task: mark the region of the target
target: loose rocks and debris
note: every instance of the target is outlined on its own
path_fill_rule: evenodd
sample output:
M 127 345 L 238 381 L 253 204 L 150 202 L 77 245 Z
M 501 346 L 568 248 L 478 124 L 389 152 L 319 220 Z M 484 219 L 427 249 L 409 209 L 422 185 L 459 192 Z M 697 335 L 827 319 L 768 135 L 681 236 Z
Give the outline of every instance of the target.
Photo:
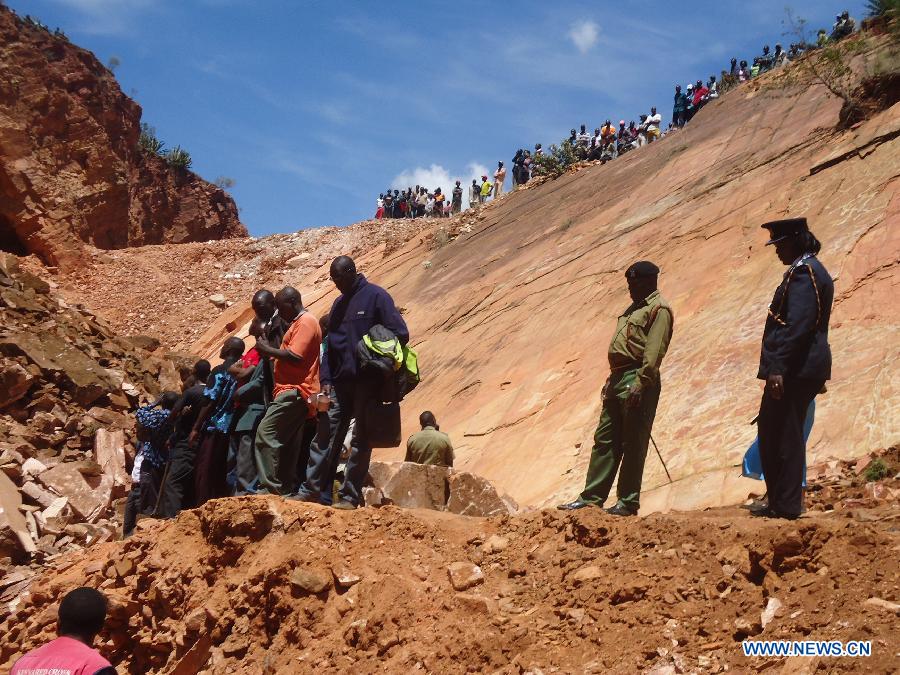
M 0 664 L 52 636 L 54 603 L 72 587 L 83 584 L 101 588 L 111 601 L 111 618 L 98 647 L 124 672 L 258 673 L 263 662 L 271 672 L 546 672 L 744 672 L 777 666 L 772 672 L 789 672 L 783 659 L 744 658 L 739 642 L 744 639 L 872 641 L 873 654 L 865 663 L 866 672 L 887 673 L 895 669 L 900 640 L 896 627 L 900 571 L 896 564 L 899 510 L 896 498 L 870 504 L 871 520 L 855 520 L 851 510 L 812 514 L 793 522 L 758 521 L 738 507 L 620 520 L 593 508 L 565 514 L 543 510 L 479 520 L 437 511 L 385 507 L 338 513 L 325 507 L 260 496 L 214 500 L 169 522 L 142 521 L 132 539 L 105 543 L 54 560 L 49 571 L 30 582 L 20 604 L 0 625 Z M 851 672 L 860 666 L 855 660 L 829 660 L 830 672 Z M 14 569 L 0 583 L 5 589 L 29 582 Z M 896 477 L 882 479 L 887 489 L 897 489 Z
M 129 412 L 141 398 L 158 394 L 163 388 L 178 390 L 182 381 L 174 360 L 145 349 L 146 340 L 118 338 L 105 322 L 81 306 L 67 304 L 47 283 L 22 269 L 14 256 L 0 255 L 0 615 L 14 610 L 34 574 L 67 552 L 117 537 L 119 512 L 130 483 L 128 472 L 133 453 L 134 427 Z

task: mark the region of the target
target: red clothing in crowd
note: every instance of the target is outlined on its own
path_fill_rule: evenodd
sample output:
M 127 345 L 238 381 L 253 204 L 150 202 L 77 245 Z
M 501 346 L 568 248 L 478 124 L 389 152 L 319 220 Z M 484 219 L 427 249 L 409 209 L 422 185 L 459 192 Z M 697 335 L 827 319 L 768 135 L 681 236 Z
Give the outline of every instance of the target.
M 709 92 L 708 88 L 703 86 L 694 90 L 693 103 L 694 107 L 700 105 L 701 101 L 706 97 Z

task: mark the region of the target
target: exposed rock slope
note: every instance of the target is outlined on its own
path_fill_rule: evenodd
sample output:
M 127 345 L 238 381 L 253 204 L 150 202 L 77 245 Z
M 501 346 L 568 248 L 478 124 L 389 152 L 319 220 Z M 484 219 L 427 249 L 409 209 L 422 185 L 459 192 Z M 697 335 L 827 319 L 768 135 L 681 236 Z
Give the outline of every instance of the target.
M 841 103 L 819 85 L 785 87 L 785 71 L 775 71 L 710 103 L 684 130 L 607 165 L 592 167 L 506 198 L 458 231 L 459 237 L 437 250 L 430 238 L 418 237 L 396 251 L 374 250 L 360 261 L 367 277 L 388 288 L 405 311 L 425 378 L 404 404 L 404 428 L 413 431 L 420 410 L 432 409 L 454 440 L 460 467 L 491 479 L 522 504 L 541 504 L 573 496 L 581 487 L 600 405 L 599 390 L 607 375 L 606 349 L 618 314 L 629 304 L 623 272 L 636 259 L 651 259 L 661 266 L 660 289 L 675 309 L 675 335 L 663 367 L 663 389 L 653 434 L 676 482 L 670 486 L 652 447 L 646 463 L 643 504 L 646 510 L 734 503 L 756 484 L 738 477 L 740 457 L 753 439 L 760 392 L 755 376 L 767 303 L 784 270 L 765 243 L 761 222 L 790 214 L 807 216 L 824 249 L 820 257 L 837 281 L 831 336 L 835 368 L 827 395 L 820 397 L 809 449 L 809 464 L 831 457 L 849 458 L 895 443 L 900 432 L 900 321 L 894 308 L 900 277 L 900 103 L 847 132 L 834 131 Z M 298 282 L 316 313 L 325 313 L 335 294 L 324 266 Z M 249 321 L 249 309 L 238 305 L 225 312 L 198 348 L 212 352 L 228 324 Z M 878 61 L 879 47 L 867 57 Z M 400 454 L 381 451 L 390 460 Z
M 42 28 L 26 22 L 0 4 L 0 250 L 36 254 L 50 264 L 71 267 L 80 261 L 84 242 L 103 249 L 150 243 L 197 241 L 247 235 L 230 196 L 189 171 L 171 170 L 163 159 L 139 150 L 141 108 L 122 93 L 113 75 L 91 53 Z
M 644 511 L 734 503 L 759 485 L 739 478 L 736 466 L 753 437 L 760 387 L 755 378 L 760 337 L 767 305 L 783 271 L 759 226 L 762 221 L 788 214 L 805 214 L 824 246 L 821 258 L 837 280 L 831 339 L 835 366 L 829 393 L 820 399 L 809 451 L 809 464 L 831 457 L 851 458 L 896 442 L 900 423 L 900 322 L 894 309 L 900 256 L 900 106 L 895 105 L 847 132 L 834 131 L 841 104 L 820 85 L 787 86 L 790 70 L 772 72 L 708 105 L 685 129 L 607 165 L 590 167 L 504 198 L 481 211 L 444 222 L 360 224 L 342 234 L 305 232 L 253 241 L 121 250 L 70 279 L 73 293 L 137 331 L 161 332 L 173 344 L 220 312 L 206 298 L 220 289 L 233 304 L 222 312 L 194 349 L 213 357 L 225 336 L 250 321 L 249 297 L 261 285 L 297 284 L 314 313 L 324 314 L 335 296 L 326 265 L 336 253 L 354 253 L 367 277 L 389 289 L 406 314 L 425 379 L 404 404 L 404 429 L 413 432 L 420 410 L 432 409 L 453 439 L 460 468 L 487 477 L 522 504 L 538 505 L 573 496 L 581 487 L 600 405 L 599 390 L 607 375 L 606 348 L 618 314 L 629 304 L 622 272 L 636 259 L 652 259 L 662 268 L 661 289 L 676 311 L 675 336 L 663 367 L 663 392 L 653 434 L 676 482 L 670 487 L 652 447 L 645 471 Z M 377 451 L 379 459 L 399 459 L 402 451 Z M 878 62 L 885 50 L 878 46 L 864 57 Z M 159 311 L 145 313 L 148 299 L 158 302 Z M 407 239 L 389 237 L 394 229 Z

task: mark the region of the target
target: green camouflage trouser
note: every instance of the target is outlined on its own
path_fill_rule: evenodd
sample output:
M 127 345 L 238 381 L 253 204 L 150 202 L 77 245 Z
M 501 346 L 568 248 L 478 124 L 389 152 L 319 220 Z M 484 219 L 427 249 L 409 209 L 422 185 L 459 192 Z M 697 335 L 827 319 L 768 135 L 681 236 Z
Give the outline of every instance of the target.
M 639 507 L 639 500 L 644 466 L 653 422 L 660 394 L 659 385 L 643 390 L 640 403 L 637 407 L 629 407 L 626 402 L 629 387 L 635 382 L 637 369 L 632 369 L 612 378 L 595 435 L 584 491 L 580 494 L 580 500 L 601 507 L 607 499 L 617 471 L 621 465 L 617 487 L 618 504 L 636 511 Z

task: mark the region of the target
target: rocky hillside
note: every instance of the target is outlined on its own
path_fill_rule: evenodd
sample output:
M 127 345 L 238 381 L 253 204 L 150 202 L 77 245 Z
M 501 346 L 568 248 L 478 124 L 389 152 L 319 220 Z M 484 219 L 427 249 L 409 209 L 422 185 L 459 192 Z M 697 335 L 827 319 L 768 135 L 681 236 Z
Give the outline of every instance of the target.
M 180 391 L 179 357 L 164 354 L 154 339 L 137 337 L 126 340 L 115 335 L 104 321 L 81 306 L 69 305 L 46 282 L 21 269 L 14 257 L 0 254 L 0 600 L 7 611 L 14 607 L 35 571 L 67 551 L 118 537 L 121 528 L 118 516 L 131 483 L 125 467 L 133 457 L 134 425 L 130 412 L 140 400 L 157 395 L 163 389 Z
M 23 20 L 0 4 L 0 251 L 36 254 L 48 264 L 71 268 L 81 262 L 84 243 L 106 249 L 152 243 L 200 241 L 247 235 L 232 197 L 189 171 L 170 168 L 163 159 L 139 149 L 141 107 L 122 93 L 113 75 L 89 52 L 73 45 L 65 37 Z
M 170 522 L 141 521 L 138 533 L 126 542 L 102 543 L 83 554 L 66 557 L 35 582 L 18 610 L 0 622 L 0 662 L 6 662 L 52 636 L 56 602 L 72 587 L 84 584 L 102 589 L 111 602 L 111 616 L 97 646 L 124 673 L 191 673 L 643 673 L 655 675 L 731 672 L 812 673 L 819 667 L 831 672 L 895 673 L 900 634 L 896 629 L 900 572 L 896 564 L 898 479 L 859 484 L 854 466 L 837 466 L 811 485 L 810 513 L 798 522 L 761 522 L 736 508 L 622 520 L 595 508 L 570 514 L 548 511 L 478 520 L 435 511 L 388 508 L 343 512 L 268 496 L 215 500 Z M 740 651 L 745 638 L 787 640 L 870 640 L 873 654 L 865 659 L 839 658 L 747 658 Z

